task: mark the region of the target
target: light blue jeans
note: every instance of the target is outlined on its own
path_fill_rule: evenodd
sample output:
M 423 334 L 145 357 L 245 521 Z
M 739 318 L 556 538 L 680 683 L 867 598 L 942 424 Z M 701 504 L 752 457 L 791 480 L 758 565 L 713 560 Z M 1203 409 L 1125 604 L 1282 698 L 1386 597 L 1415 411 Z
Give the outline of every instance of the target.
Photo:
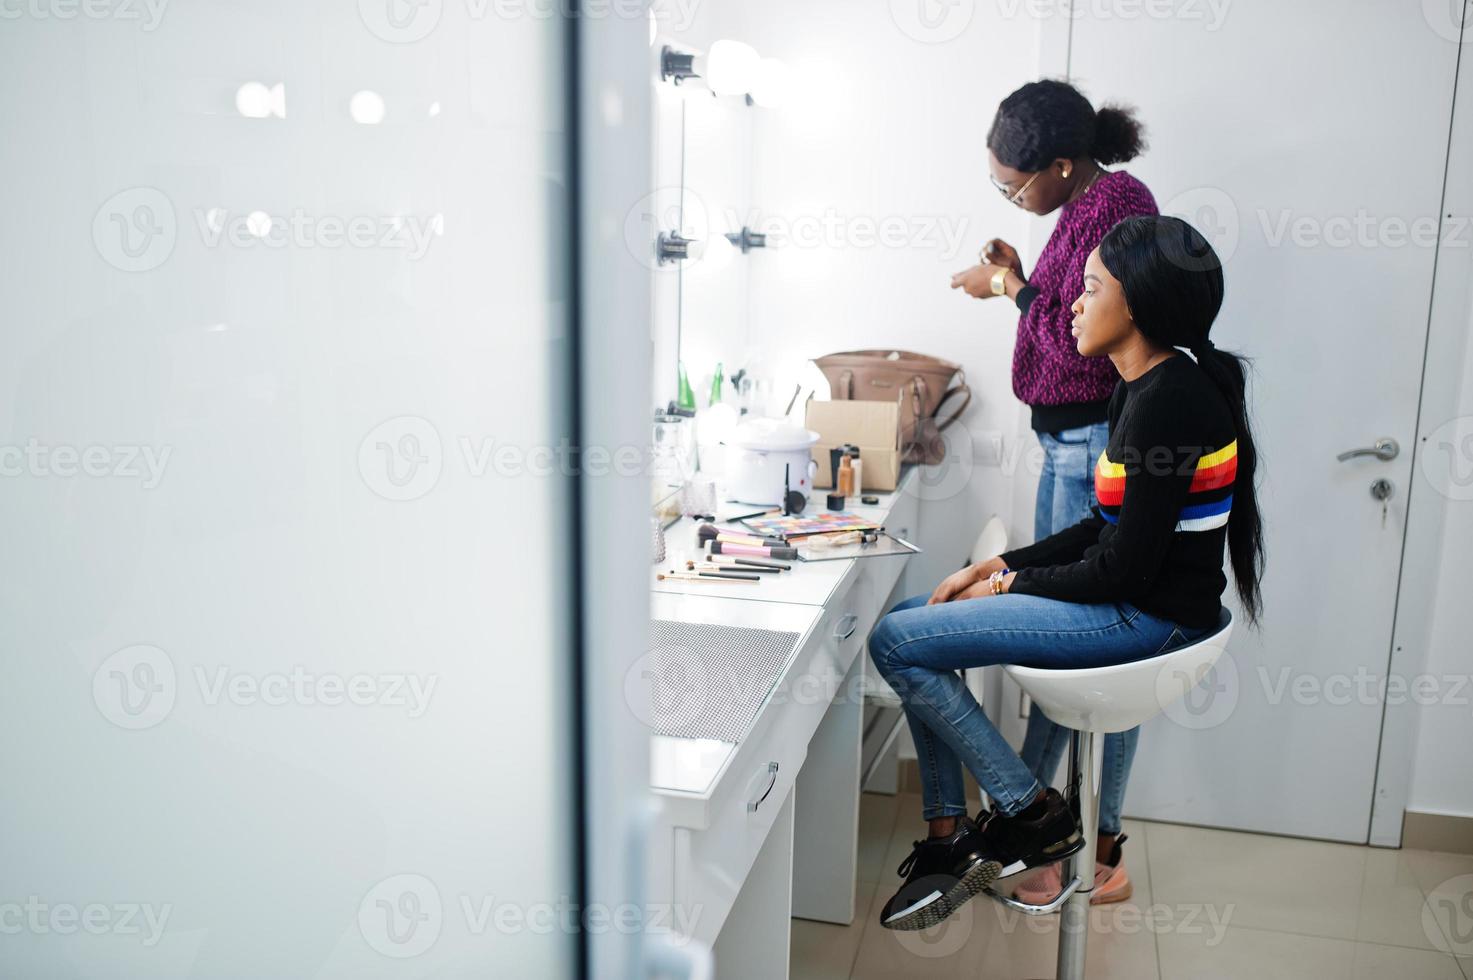
M 1092 470 L 1108 441 L 1108 425 L 1102 423 L 1054 433 L 1038 433 L 1044 456 L 1035 509 L 1035 540 L 1043 539 L 1088 517 L 1095 502 Z M 1124 795 L 1139 736 L 1139 727 L 1124 732 L 1108 734 L 1104 739 L 1099 831 L 1110 836 L 1120 834 Z M 1031 709 L 1021 756 L 1027 766 L 1043 784 L 1052 784 L 1069 742 L 1070 732 L 1047 718 L 1036 705 Z
M 1031 801 L 1042 787 L 1040 781 L 989 720 L 956 671 L 1000 663 L 1059 669 L 1113 665 L 1149 657 L 1191 638 L 1176 625 L 1127 605 L 1078 604 L 1017 593 L 926 605 L 929 596 L 916 596 L 899 604 L 879 622 L 869 639 L 870 654 L 880 673 L 902 699 L 919 756 L 925 820 L 967 813 L 962 768 L 964 764 L 1005 815 L 1014 815 Z

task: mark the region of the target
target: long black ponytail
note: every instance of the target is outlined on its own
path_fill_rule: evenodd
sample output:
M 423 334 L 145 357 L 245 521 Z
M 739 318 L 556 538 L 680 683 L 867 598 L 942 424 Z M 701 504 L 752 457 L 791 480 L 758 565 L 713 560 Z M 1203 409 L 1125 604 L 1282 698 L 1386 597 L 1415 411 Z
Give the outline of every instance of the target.
M 1260 585 L 1265 553 L 1261 517 L 1256 496 L 1257 451 L 1250 425 L 1246 387 L 1247 358 L 1217 348 L 1208 336 L 1224 297 L 1224 281 L 1221 261 L 1203 235 L 1181 218 L 1146 216 L 1123 219 L 1112 228 L 1099 245 L 1101 262 L 1121 284 L 1135 324 L 1147 338 L 1163 346 L 1186 348 L 1223 395 L 1233 416 L 1237 434 L 1237 472 L 1227 533 L 1230 558 L 1237 590 L 1250 622 L 1257 624 L 1263 603 Z

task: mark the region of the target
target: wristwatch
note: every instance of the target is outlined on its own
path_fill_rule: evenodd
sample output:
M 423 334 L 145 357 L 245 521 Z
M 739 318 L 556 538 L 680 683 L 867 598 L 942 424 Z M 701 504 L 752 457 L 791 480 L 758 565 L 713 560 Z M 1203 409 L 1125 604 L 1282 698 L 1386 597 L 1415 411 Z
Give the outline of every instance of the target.
M 991 290 L 993 295 L 998 296 L 1006 295 L 1006 276 L 1010 270 L 1005 267 L 998 269 L 993 275 L 991 279 Z

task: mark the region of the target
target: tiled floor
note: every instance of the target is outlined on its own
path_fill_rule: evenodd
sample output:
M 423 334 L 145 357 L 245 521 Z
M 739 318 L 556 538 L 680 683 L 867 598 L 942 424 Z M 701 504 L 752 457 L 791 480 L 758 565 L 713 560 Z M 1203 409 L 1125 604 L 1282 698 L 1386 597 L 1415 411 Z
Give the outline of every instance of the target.
M 1126 857 L 1135 892 L 1128 902 L 1093 909 L 1087 971 L 1090 980 L 1319 980 L 1473 980 L 1473 877 L 1473 856 L 1374 848 L 1128 821 Z M 859 914 L 849 927 L 793 920 L 792 973 L 793 980 L 929 980 L 933 978 L 993 978 L 1019 980 L 1054 976 L 1057 916 L 1033 918 L 1017 915 L 982 897 L 973 901 L 948 923 L 924 933 L 894 932 L 880 928 L 874 919 L 899 882 L 894 871 L 924 830 L 918 797 L 865 794 L 861 808 Z

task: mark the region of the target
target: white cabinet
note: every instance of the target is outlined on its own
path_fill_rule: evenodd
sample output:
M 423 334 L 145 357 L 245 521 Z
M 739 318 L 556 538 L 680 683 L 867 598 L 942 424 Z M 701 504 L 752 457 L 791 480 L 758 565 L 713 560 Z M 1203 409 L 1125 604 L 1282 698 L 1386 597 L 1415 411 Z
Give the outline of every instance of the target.
M 907 562 L 903 556 L 803 564 L 755 587 L 655 582 L 651 614 L 656 618 L 718 626 L 767 628 L 797 634 L 792 653 L 742 739 L 735 743 L 663 737 L 653 738 L 651 776 L 663 809 L 663 828 L 655 837 L 654 901 L 671 901 L 686 937 L 716 947 L 718 976 L 736 976 L 760 956 L 765 977 L 778 956 L 786 964 L 786 921 L 789 914 L 841 923 L 851 922 L 854 914 L 862 702 L 859 680 L 866 640 Z M 903 537 L 916 533 L 919 499 L 907 491 L 909 475 L 896 493 L 885 496 L 876 510 L 891 531 Z M 743 943 L 733 936 L 767 935 L 761 944 Z M 678 524 L 671 537 L 689 536 L 690 529 Z M 773 921 L 783 921 L 782 936 L 772 935 Z

